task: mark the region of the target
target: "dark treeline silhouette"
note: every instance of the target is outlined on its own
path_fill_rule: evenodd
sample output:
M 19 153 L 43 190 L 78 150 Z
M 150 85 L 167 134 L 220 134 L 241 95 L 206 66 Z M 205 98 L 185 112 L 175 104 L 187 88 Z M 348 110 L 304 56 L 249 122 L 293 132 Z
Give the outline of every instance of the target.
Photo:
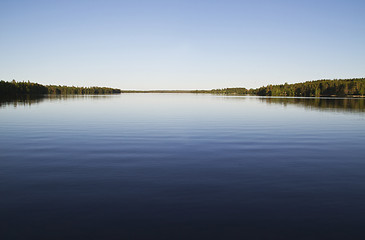
M 278 96 L 313 97 L 320 97 L 333 96 L 342 97 L 349 96 L 353 97 L 365 95 L 365 78 L 356 78 L 354 79 L 345 79 L 325 80 L 309 81 L 302 83 L 289 84 L 287 83 L 280 85 L 270 85 L 254 89 L 236 88 L 214 89 L 210 92 L 217 94 L 238 95 L 244 95 L 246 94 L 264 96 Z
M 245 95 L 250 94 L 248 89 L 244 88 L 226 88 L 222 89 L 214 89 L 209 91 L 209 93 L 215 94 L 232 95 Z
M 211 93 L 211 90 L 121 90 L 121 93 Z
M 77 87 L 71 86 L 73 87 L 65 86 L 48 85 L 47 87 L 49 95 L 50 94 L 116 94 L 121 93 L 120 89 L 109 88 L 105 87 Z
M 109 88 L 105 87 L 76 87 L 49 85 L 42 85 L 37 83 L 27 82 L 17 82 L 14 80 L 11 82 L 7 82 L 2 80 L 0 83 L 0 96 L 12 96 L 31 95 L 54 94 L 114 94 L 121 93 L 120 89 Z
M 48 88 L 45 86 L 37 83 L 27 82 L 17 82 L 14 80 L 11 82 L 6 82 L 2 80 L 1 82 L 0 80 L 0 95 L 3 96 L 8 96 L 25 95 L 29 94 L 34 95 L 48 94 Z
M 270 85 L 256 89 L 253 93 L 257 95 L 264 96 L 289 96 L 308 97 L 331 96 L 360 96 L 365 94 L 365 78 L 359 78 L 355 79 L 349 79 L 327 80 L 308 81 L 303 83 L 290 84 L 274 85 Z
M 309 81 L 301 83 L 289 84 L 287 83 L 279 85 L 269 85 L 254 89 L 238 88 L 230 88 L 206 90 L 151 90 L 147 91 L 129 90 L 125 90 L 103 87 L 76 87 L 49 85 L 42 85 L 37 83 L 27 82 L 18 82 L 14 81 L 10 82 L 0 81 L 0 96 L 15 96 L 29 94 L 33 95 L 46 94 L 104 94 L 127 93 L 204 93 L 230 95 L 243 95 L 274 96 L 310 97 L 326 97 L 330 96 L 343 97 L 360 97 L 365 95 L 365 78 L 355 78 L 353 79 L 321 80 L 313 81 Z

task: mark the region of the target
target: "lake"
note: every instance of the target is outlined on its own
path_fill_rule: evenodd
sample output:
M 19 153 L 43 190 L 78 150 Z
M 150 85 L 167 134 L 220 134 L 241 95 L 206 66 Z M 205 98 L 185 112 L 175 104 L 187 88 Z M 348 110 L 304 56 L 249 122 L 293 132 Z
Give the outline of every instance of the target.
M 196 94 L 123 94 L 109 96 L 57 96 L 1 102 L 0 110 L 0 238 L 5 239 L 224 239 L 365 239 L 365 99 L 237 97 Z

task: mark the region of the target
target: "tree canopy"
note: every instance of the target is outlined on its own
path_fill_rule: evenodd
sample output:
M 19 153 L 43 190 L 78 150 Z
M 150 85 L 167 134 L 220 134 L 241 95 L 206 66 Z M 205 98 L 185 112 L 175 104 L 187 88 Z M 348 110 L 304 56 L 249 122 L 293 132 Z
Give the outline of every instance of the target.
M 0 81 L 0 96 L 17 96 L 29 94 L 33 95 L 50 94 L 107 94 L 130 93 L 135 93 L 139 92 L 144 93 L 204 93 L 230 95 L 242 95 L 275 96 L 311 97 L 322 97 L 333 96 L 342 97 L 349 96 L 347 97 L 365 96 L 365 78 L 355 78 L 353 79 L 346 79 L 324 80 L 309 81 L 301 83 L 289 84 L 287 83 L 279 85 L 269 85 L 254 89 L 238 88 L 229 88 L 206 90 L 165 90 L 143 91 L 129 91 L 105 87 L 82 87 L 54 85 L 42 85 L 37 83 L 27 82 L 17 82 L 14 80 L 11 82 Z
M 29 82 L 18 82 L 14 80 L 10 82 L 2 81 L 0 83 L 0 92 L 1 96 L 17 96 L 29 94 L 30 95 L 53 94 L 112 94 L 121 93 L 121 90 L 119 89 L 104 87 L 79 87 L 71 86 L 42 85 L 37 83 Z
M 236 88 L 215 89 L 211 90 L 211 93 L 219 94 L 236 95 L 243 95 L 248 94 L 262 96 L 287 96 L 306 97 L 335 96 L 339 97 L 348 96 L 365 96 L 365 78 L 355 78 L 353 79 L 346 79 L 324 80 L 309 81 L 301 83 L 289 84 L 287 83 L 279 85 L 269 85 L 254 89 Z

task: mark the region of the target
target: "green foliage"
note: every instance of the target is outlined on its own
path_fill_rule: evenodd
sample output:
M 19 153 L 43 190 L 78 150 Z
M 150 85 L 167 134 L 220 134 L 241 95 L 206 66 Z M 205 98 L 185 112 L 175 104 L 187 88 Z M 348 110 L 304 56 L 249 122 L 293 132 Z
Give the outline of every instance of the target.
M 308 81 L 303 83 L 287 84 L 287 83 L 280 85 L 270 85 L 256 89 L 250 89 L 248 94 L 252 94 L 262 96 L 285 96 L 308 97 L 331 96 L 345 97 L 343 96 L 357 96 L 364 95 L 365 91 L 365 78 L 356 78 L 354 79 L 349 79 L 327 80 Z
M 285 96 L 308 97 L 333 96 L 363 96 L 365 93 L 365 78 L 357 78 L 353 79 L 324 80 L 310 81 L 302 83 L 290 84 L 286 83 L 281 85 L 269 85 L 254 89 L 236 88 L 214 89 L 208 92 L 213 94 L 234 95 L 247 95 L 245 94 L 264 96 Z
M 27 82 L 17 82 L 14 80 L 11 82 L 0 81 L 0 96 L 10 96 L 31 95 L 54 94 L 112 94 L 121 93 L 121 89 L 116 89 L 104 87 L 74 87 L 49 85 L 45 86 L 37 83 Z
M 76 87 L 49 85 L 45 86 L 37 83 L 25 82 L 17 82 L 14 80 L 11 82 L 0 81 L 0 96 L 17 96 L 29 94 L 33 95 L 50 94 L 105 94 L 128 93 L 135 93 L 139 92 L 148 93 L 206 93 L 228 95 L 243 95 L 276 96 L 314 97 L 327 96 L 365 96 L 365 78 L 357 78 L 353 79 L 324 80 L 310 81 L 302 83 L 275 85 L 264 86 L 256 89 L 236 88 L 230 88 L 207 90 L 165 90 L 143 91 L 121 91 L 123 90 L 104 87 Z
M 20 95 L 32 94 L 33 95 L 45 94 L 49 93 L 47 87 L 37 83 L 27 82 L 17 82 L 14 80 L 11 82 L 0 81 L 0 94 L 1 96 Z
M 73 87 L 65 86 L 48 85 L 47 87 L 48 89 L 48 93 L 51 94 L 114 94 L 121 93 L 121 89 L 116 89 L 104 87 L 77 87 L 71 86 Z
M 245 88 L 226 88 L 222 89 L 214 89 L 209 92 L 213 94 L 232 95 L 244 95 L 248 94 L 248 90 Z

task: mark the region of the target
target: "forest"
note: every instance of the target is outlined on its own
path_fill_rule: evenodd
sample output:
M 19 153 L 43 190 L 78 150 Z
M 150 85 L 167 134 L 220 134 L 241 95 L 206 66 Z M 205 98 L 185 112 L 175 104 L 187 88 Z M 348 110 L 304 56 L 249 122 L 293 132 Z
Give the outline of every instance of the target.
M 365 78 L 356 78 L 352 79 L 346 79 L 324 80 L 309 81 L 301 83 L 289 84 L 287 83 L 279 85 L 269 85 L 254 89 L 236 88 L 215 89 L 211 90 L 211 93 L 229 95 L 243 95 L 250 94 L 248 95 L 269 96 L 278 96 L 313 97 L 359 97 L 365 95 Z
M 203 93 L 229 95 L 247 95 L 270 96 L 312 97 L 364 97 L 365 93 L 365 78 L 355 78 L 353 79 L 346 79 L 324 80 L 309 81 L 301 83 L 274 85 L 269 85 L 254 89 L 238 88 L 229 88 L 206 90 L 154 90 L 146 91 L 126 90 L 104 87 L 81 87 L 53 85 L 42 85 L 37 83 L 27 82 L 17 82 L 14 80 L 10 82 L 0 81 L 0 96 L 40 95 L 49 94 L 108 94 L 131 93 Z
M 49 85 L 42 85 L 37 83 L 29 82 L 18 82 L 14 80 L 10 82 L 8 82 L 1 80 L 0 83 L 0 96 L 12 96 L 33 95 L 56 94 L 116 94 L 121 93 L 121 90 L 112 88 L 104 87 L 82 87 Z

